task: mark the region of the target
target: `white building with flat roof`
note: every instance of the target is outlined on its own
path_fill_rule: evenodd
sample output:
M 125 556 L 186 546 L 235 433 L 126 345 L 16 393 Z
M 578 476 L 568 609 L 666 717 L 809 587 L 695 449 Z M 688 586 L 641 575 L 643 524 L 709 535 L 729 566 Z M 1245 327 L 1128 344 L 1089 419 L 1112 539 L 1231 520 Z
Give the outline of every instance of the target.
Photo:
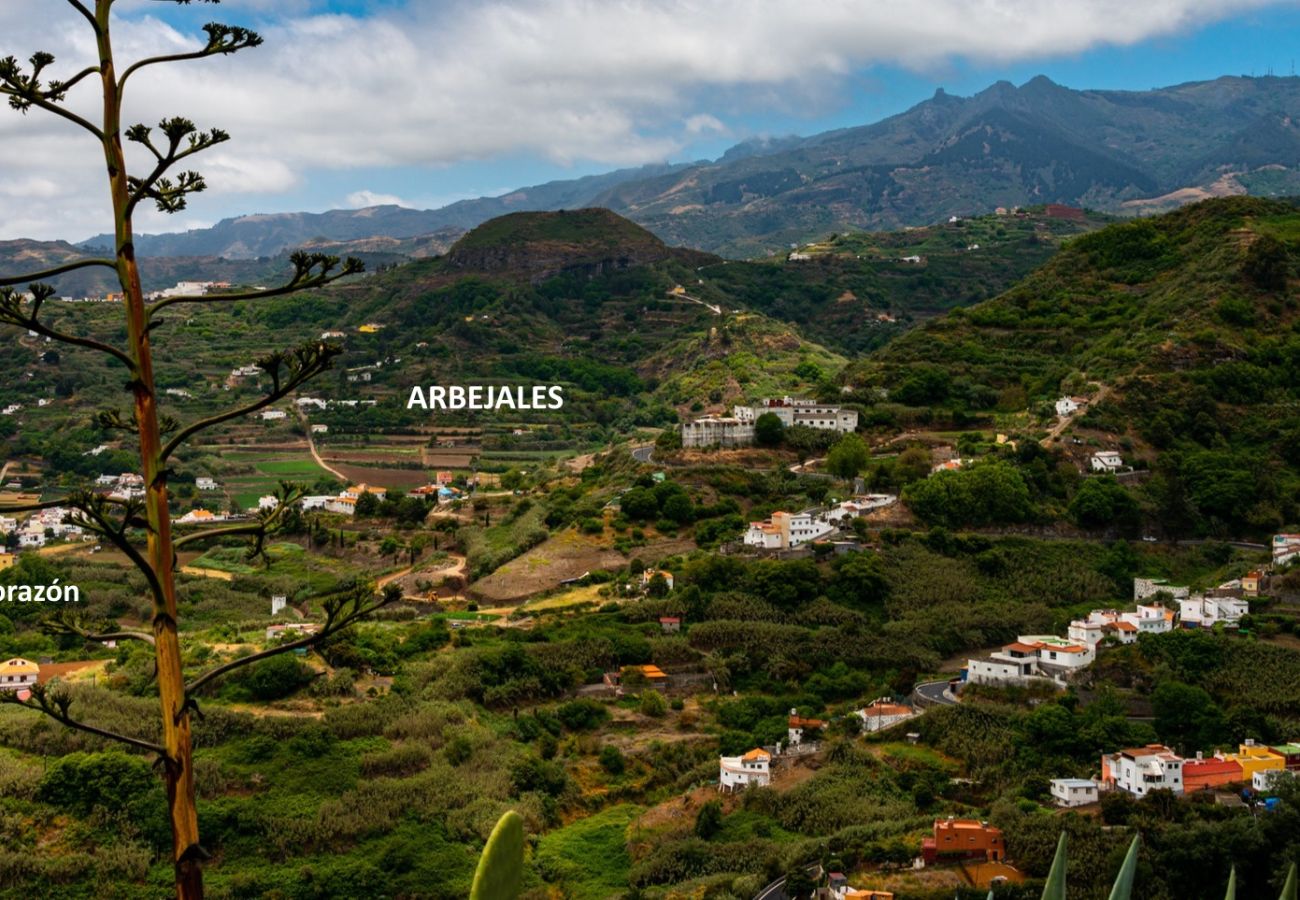
M 1056 805 L 1065 808 L 1082 806 L 1097 802 L 1099 794 L 1099 785 L 1091 779 L 1067 778 L 1059 778 L 1050 780 L 1050 792 Z
M 1140 748 L 1125 749 L 1102 757 L 1102 784 L 1125 791 L 1139 798 L 1147 795 L 1150 791 L 1160 789 L 1169 790 L 1178 795 L 1183 794 L 1183 759 L 1165 745 L 1153 744 Z

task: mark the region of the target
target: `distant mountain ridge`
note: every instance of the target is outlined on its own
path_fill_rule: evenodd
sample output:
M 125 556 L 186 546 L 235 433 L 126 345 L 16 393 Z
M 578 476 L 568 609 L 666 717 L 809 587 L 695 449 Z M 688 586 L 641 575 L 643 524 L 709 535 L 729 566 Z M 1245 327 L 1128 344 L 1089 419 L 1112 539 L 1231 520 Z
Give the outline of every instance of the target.
M 942 91 L 906 111 L 876 123 L 799 138 L 752 139 L 734 147 L 716 161 L 644 167 L 520 189 L 498 197 L 461 201 L 438 210 L 420 211 L 391 206 L 313 214 L 292 213 L 240 217 L 184 234 L 139 236 L 141 255 L 254 257 L 269 255 L 316 238 L 337 242 L 382 236 L 404 239 L 446 230 L 465 230 L 507 212 L 606 207 L 648 228 L 667 243 L 735 256 L 753 256 L 837 231 L 915 226 L 1005 206 L 1059 202 L 1113 212 L 1162 211 L 1195 199 L 1241 193 L 1272 195 L 1300 193 L 1300 77 L 1226 77 L 1145 91 L 1072 90 L 1039 76 L 1018 87 L 1003 80 L 968 98 Z

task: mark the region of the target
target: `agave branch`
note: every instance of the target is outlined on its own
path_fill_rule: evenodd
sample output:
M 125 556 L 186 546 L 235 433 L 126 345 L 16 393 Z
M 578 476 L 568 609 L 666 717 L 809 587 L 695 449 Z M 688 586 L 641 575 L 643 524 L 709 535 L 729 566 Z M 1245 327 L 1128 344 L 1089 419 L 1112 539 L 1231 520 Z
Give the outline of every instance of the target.
M 41 305 L 55 293 L 55 289 L 47 284 L 36 282 L 29 285 L 32 300 L 29 309 L 25 308 L 24 295 L 10 287 L 0 287 L 0 324 L 7 324 L 27 329 L 60 342 L 91 349 L 110 355 L 134 371 L 135 367 L 134 361 L 123 351 L 111 345 L 92 339 L 77 336 L 58 331 L 40 321 L 38 317 Z
M 88 258 L 66 263 L 35 273 L 30 273 L 20 276 L 0 277 L 0 286 L 8 286 L 50 278 L 72 271 L 93 266 L 99 266 L 116 269 L 116 264 L 112 259 L 98 258 Z
M 68 499 L 67 504 L 77 509 L 80 514 L 70 517 L 71 522 L 104 537 L 127 556 L 144 575 L 155 598 L 163 596 L 162 586 L 155 571 L 128 537 L 128 531 L 134 527 L 148 527 L 148 523 L 139 515 L 143 507 L 137 498 L 119 502 L 87 491 Z M 116 519 L 109 513 L 114 506 L 121 507 L 123 511 L 120 519 Z
M 15 57 L 11 56 L 0 59 L 0 95 L 7 96 L 10 107 L 24 114 L 34 106 L 50 112 L 76 124 L 102 141 L 104 137 L 103 131 L 86 119 L 68 110 L 61 105 L 68 89 L 89 75 L 102 72 L 98 66 L 83 70 L 68 81 L 53 80 L 46 84 L 42 84 L 41 75 L 56 60 L 53 55 L 39 50 L 29 58 L 30 72 L 25 72 Z
M 258 511 L 257 521 L 238 525 L 203 530 L 189 534 L 174 540 L 174 548 L 178 550 L 188 544 L 220 537 L 247 535 L 252 535 L 255 539 L 248 553 L 249 560 L 263 555 L 263 543 L 266 537 L 281 529 L 287 510 L 300 500 L 304 492 L 300 487 L 282 481 L 275 495 L 278 501 L 275 507 Z
M 85 625 L 83 617 L 62 613 L 45 621 L 42 627 L 47 633 L 55 635 L 76 635 L 93 642 L 102 643 L 119 640 L 137 640 L 153 646 L 156 642 L 153 636 L 145 632 L 122 630 L 110 632 L 96 632 Z
M 326 619 L 319 632 L 244 657 L 238 658 L 209 670 L 186 685 L 186 695 L 191 696 L 207 683 L 230 672 L 264 659 L 297 649 L 316 645 L 400 598 L 400 591 L 386 589 L 377 599 L 373 599 L 373 594 L 369 586 L 357 585 L 345 593 L 327 598 L 323 603 Z
M 72 719 L 68 713 L 73 700 L 69 692 L 59 689 L 51 689 L 44 685 L 37 684 L 30 687 L 31 699 L 26 701 L 19 699 L 16 692 L 0 692 L 0 703 L 6 703 L 38 711 L 54 719 L 71 728 L 123 743 L 154 754 L 166 759 L 168 754 L 162 746 L 142 739 L 114 732 Z
M 353 257 L 343 259 L 327 254 L 296 251 L 289 258 L 295 270 L 289 281 L 278 287 L 266 290 L 211 295 L 166 297 L 155 302 L 149 307 L 150 319 L 160 310 L 173 304 L 182 303 L 207 303 L 265 299 L 323 286 L 345 277 L 364 272 L 364 263 Z
M 256 365 L 271 376 L 273 383 L 271 391 L 256 401 L 192 423 L 180 429 L 162 449 L 160 458 L 163 462 L 188 438 L 198 432 L 221 423 L 256 411 L 286 396 L 314 376 L 330 368 L 333 359 L 343 351 L 339 346 L 318 341 L 307 343 L 293 350 L 274 353 L 257 361 Z
M 203 192 L 207 184 L 200 173 L 189 171 L 181 173 L 174 181 L 163 176 L 179 161 L 229 140 L 229 133 L 215 128 L 205 132 L 199 131 L 192 121 L 181 117 L 174 117 L 160 121 L 158 128 L 167 139 L 166 147 L 161 151 L 151 140 L 152 129 L 142 124 L 134 125 L 125 132 L 127 139 L 148 149 L 156 159 L 156 166 L 146 178 L 130 178 L 131 195 L 127 205 L 128 216 L 142 199 L 152 199 L 160 211 L 167 213 L 179 212 L 185 208 L 187 194 Z M 181 149 L 183 143 L 188 145 Z
M 241 50 L 259 46 L 263 43 L 263 39 L 257 32 L 238 26 L 231 26 L 213 22 L 202 26 L 207 36 L 206 44 L 197 50 L 174 54 L 157 56 L 139 60 L 127 68 L 118 83 L 119 91 L 123 91 L 130 76 L 140 69 L 156 64 L 199 59 L 217 55 L 229 55 Z M 187 0 L 176 0 L 183 3 Z

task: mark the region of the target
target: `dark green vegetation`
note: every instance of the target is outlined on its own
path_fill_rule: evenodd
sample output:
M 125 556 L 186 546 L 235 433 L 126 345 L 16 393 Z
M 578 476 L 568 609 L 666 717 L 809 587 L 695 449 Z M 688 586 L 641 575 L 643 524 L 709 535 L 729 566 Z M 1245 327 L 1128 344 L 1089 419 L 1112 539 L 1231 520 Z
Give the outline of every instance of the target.
M 743 258 L 837 231 L 901 227 L 988 212 L 997 207 L 1056 201 L 1120 212 L 1126 200 L 1149 199 L 1137 209 L 1166 209 L 1180 201 L 1163 196 L 1185 188 L 1244 189 L 1260 195 L 1292 195 L 1300 185 L 1300 142 L 1296 130 L 1300 85 L 1294 77 L 1227 77 L 1146 91 L 1073 90 L 1039 76 L 1018 87 L 1002 81 L 967 99 L 938 91 L 934 97 L 884 121 L 803 138 L 755 139 L 736 146 L 717 161 L 631 170 L 526 188 L 500 197 L 463 201 L 433 212 L 381 207 L 363 211 L 251 216 L 223 221 L 213 228 L 140 240 L 145 255 L 272 255 L 322 235 L 338 242 L 382 234 L 403 238 L 447 228 L 467 228 L 512 211 L 604 206 L 631 217 L 667 241 Z
M 850 368 L 843 377 L 867 397 L 878 387 L 889 393 L 881 409 L 907 416 L 906 407 L 925 407 L 931 415 L 988 417 L 1033 408 L 1092 383 L 1108 390 L 1078 421 L 1093 446 L 1119 446 L 1132 463 L 1153 469 L 1142 495 L 1160 526 L 1173 534 L 1265 534 L 1299 518 L 1295 470 L 1300 420 L 1291 409 L 1297 396 L 1300 316 L 1293 290 L 1300 216 L 1293 203 L 1235 198 L 1205 202 L 1158 218 L 1117 225 L 1077 239 L 1042 268 L 1002 296 L 932 321 Z

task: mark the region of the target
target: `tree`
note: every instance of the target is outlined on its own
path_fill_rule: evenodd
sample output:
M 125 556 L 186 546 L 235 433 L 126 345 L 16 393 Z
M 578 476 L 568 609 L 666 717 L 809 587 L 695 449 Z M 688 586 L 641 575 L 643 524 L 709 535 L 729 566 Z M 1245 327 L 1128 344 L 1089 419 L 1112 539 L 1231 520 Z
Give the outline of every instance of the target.
M 774 413 L 768 412 L 760 415 L 755 421 L 754 430 L 755 440 L 760 446 L 771 447 L 779 446 L 783 440 L 785 428 L 780 418 Z
M 832 474 L 845 479 L 854 478 L 865 469 L 870 459 L 870 451 L 860 436 L 851 432 L 841 437 L 831 448 L 827 457 L 826 468 Z
M 649 690 L 641 695 L 639 707 L 641 714 L 656 718 L 662 717 L 667 711 L 668 705 L 664 695 L 654 690 Z
M 712 800 L 707 802 L 702 806 L 697 814 L 694 829 L 696 836 L 704 840 L 708 840 L 715 836 L 721 829 L 723 824 L 722 807 L 720 801 Z
M 85 20 L 95 44 L 94 63 L 66 77 L 52 80 L 53 55 L 37 51 L 22 65 L 13 55 L 0 60 L 0 93 L 21 114 L 36 109 L 59 117 L 92 136 L 101 153 L 114 215 L 114 256 L 81 258 L 38 272 L 0 278 L 0 323 L 23 328 L 62 344 L 104 354 L 123 367 L 134 408 L 130 414 L 104 409 L 95 419 L 101 428 L 134 436 L 146 492 L 143 499 L 115 500 L 81 490 L 57 501 L 0 507 L 0 513 L 25 512 L 57 505 L 72 509 L 75 523 L 107 540 L 124 553 L 145 577 L 152 606 L 151 630 L 95 633 L 73 616 L 51 619 L 50 629 L 94 641 L 137 640 L 153 647 L 161 723 L 161 743 L 101 729 L 71 717 L 72 696 L 60 688 L 36 687 L 26 701 L 7 691 L 2 700 L 46 714 L 67 726 L 121 742 L 157 756 L 164 783 L 172 836 L 176 894 L 184 900 L 203 896 L 201 862 L 207 855 L 199 841 L 192 753 L 191 720 L 201 688 L 222 675 L 265 658 L 322 641 L 391 600 L 374 601 L 371 589 L 357 585 L 322 600 L 327 619 L 318 633 L 226 663 L 186 682 L 178 631 L 178 606 L 174 566 L 181 547 L 235 534 L 250 536 L 254 555 L 261 553 L 266 536 L 279 528 L 284 513 L 301 495 L 301 490 L 282 484 L 276 508 L 262 511 L 253 522 L 174 537 L 169 512 L 169 466 L 177 449 L 198 432 L 268 407 L 329 367 L 342 348 L 319 341 L 269 354 L 256 363 L 271 378 L 271 389 L 256 401 L 183 425 L 160 413 L 154 372 L 153 335 L 167 307 L 183 303 L 258 300 L 318 287 L 363 270 L 360 262 L 317 253 L 293 253 L 291 277 L 280 287 L 197 297 L 177 296 L 146 302 L 135 248 L 133 218 L 139 204 L 150 201 L 165 214 L 184 210 L 189 195 L 205 190 L 204 176 L 191 170 L 172 174 L 177 164 L 230 139 L 218 127 L 203 131 L 183 116 L 163 119 L 155 129 L 140 124 L 122 127 L 123 95 L 133 74 L 146 67 L 236 53 L 262 44 L 260 35 L 245 28 L 215 23 L 205 24 L 206 41 L 197 49 L 142 59 L 119 69 L 112 37 L 112 0 L 65 0 L 72 11 Z M 125 341 L 116 343 L 60 330 L 41 316 L 42 305 L 56 292 L 45 280 L 87 267 L 113 270 L 123 296 Z M 102 90 L 101 110 L 95 122 L 70 110 L 64 103 L 74 88 L 97 81 Z M 123 140 L 137 145 L 152 159 L 152 168 L 142 175 L 130 175 Z M 136 541 L 139 530 L 146 534 L 142 547 Z

